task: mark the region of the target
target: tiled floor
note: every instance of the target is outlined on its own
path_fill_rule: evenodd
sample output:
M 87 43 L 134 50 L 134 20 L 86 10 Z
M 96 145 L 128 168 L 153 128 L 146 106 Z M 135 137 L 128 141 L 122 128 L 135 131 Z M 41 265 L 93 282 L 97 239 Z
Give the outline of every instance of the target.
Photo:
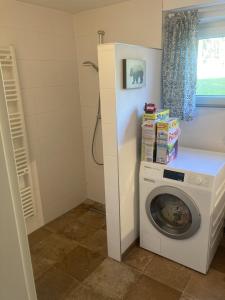
M 104 300 L 108 299 L 143 300 L 225 300 L 225 238 L 223 241 L 214 259 L 209 273 L 205 276 L 136 246 L 131 249 L 124 259 L 123 264 L 107 258 L 105 215 L 98 211 L 103 210 L 102 206 L 92 201 L 84 201 L 86 202 L 30 235 L 29 240 L 37 292 L 39 300 Z

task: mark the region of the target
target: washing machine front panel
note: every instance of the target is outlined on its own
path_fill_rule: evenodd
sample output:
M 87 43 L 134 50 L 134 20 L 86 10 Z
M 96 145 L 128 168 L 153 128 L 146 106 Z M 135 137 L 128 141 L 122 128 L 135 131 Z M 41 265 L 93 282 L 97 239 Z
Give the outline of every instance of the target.
M 190 196 L 183 191 L 176 187 L 170 186 L 160 186 L 153 189 L 147 198 L 145 207 L 147 215 L 150 221 L 155 228 L 160 232 L 166 236 L 173 239 L 178 239 L 180 240 L 189 238 L 195 234 L 198 230 L 200 226 L 201 222 L 201 216 L 199 210 L 194 201 Z

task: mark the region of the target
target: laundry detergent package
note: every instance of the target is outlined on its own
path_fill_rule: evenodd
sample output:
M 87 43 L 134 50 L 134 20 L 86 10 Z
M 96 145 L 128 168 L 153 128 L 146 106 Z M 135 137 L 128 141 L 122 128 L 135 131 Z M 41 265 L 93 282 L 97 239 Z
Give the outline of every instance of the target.
M 156 161 L 156 156 L 157 144 L 156 146 L 157 138 L 157 126 L 158 122 L 162 121 L 166 121 L 169 117 L 169 109 L 162 109 L 160 110 L 155 110 L 155 112 L 151 113 L 144 113 L 142 123 L 142 149 L 141 158 L 143 161 L 154 162 Z
M 178 149 L 178 139 L 180 134 L 179 119 L 175 118 L 169 118 L 169 119 L 161 121 L 157 123 L 157 136 L 156 141 L 157 145 L 156 150 L 156 162 L 164 164 L 168 163 L 177 157 Z
M 174 143 L 176 144 L 169 144 L 165 141 L 161 141 L 157 140 L 156 158 L 156 162 L 159 163 L 164 164 L 168 164 L 168 163 L 176 158 L 178 153 L 178 140 Z
M 156 145 L 154 144 L 148 144 L 148 140 L 145 140 L 142 144 L 142 160 L 145 161 L 151 162 L 155 161 L 156 157 Z
M 170 118 L 167 120 L 161 121 L 157 123 L 157 142 L 160 141 L 164 141 L 168 143 L 166 144 L 173 144 L 177 141 L 180 134 L 179 119 L 175 118 Z
M 145 113 L 143 117 L 143 120 L 156 120 L 158 121 L 163 120 L 167 120 L 169 117 L 169 111 L 170 113 L 169 109 L 158 109 L 153 113 Z
M 155 161 L 155 157 L 156 153 L 155 154 L 156 148 L 156 134 L 157 122 L 152 120 L 146 120 L 148 121 L 144 121 L 142 125 L 142 152 L 141 156 L 143 161 L 147 161 L 151 162 Z

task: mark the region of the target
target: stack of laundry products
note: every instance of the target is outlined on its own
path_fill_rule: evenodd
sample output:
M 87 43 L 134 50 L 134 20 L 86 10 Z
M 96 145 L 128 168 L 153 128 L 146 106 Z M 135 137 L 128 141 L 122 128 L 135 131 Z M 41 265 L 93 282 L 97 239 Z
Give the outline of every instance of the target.
M 149 104 L 145 104 L 145 112 L 143 116 L 142 125 L 142 160 L 144 161 L 155 162 L 159 163 L 166 164 L 176 158 L 178 151 L 178 139 L 180 134 L 179 119 L 175 118 L 170 118 L 168 109 L 161 110 L 157 110 L 151 105 L 149 109 Z

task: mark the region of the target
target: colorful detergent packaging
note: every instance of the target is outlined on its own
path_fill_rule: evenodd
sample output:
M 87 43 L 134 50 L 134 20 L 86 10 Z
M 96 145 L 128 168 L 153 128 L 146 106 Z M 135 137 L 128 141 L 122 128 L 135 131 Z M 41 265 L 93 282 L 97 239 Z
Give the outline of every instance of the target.
M 178 151 L 178 139 L 180 134 L 179 119 L 175 118 L 169 118 L 169 119 L 162 121 L 158 122 L 157 125 L 157 136 L 156 143 L 157 141 L 156 156 L 156 162 L 164 164 L 166 164 L 176 158 Z
M 143 115 L 142 126 L 142 160 L 145 161 L 152 162 L 156 161 L 156 143 L 157 123 L 160 121 L 165 120 L 169 118 L 169 110 L 157 110 L 153 113 L 146 113 Z
M 156 134 L 157 122 L 152 120 L 144 120 L 142 124 L 142 160 L 151 162 L 155 161 L 156 153 Z
M 178 153 L 178 139 L 175 143 L 175 144 L 170 145 L 165 142 L 166 141 L 157 141 L 156 160 L 157 163 L 165 164 L 169 164 L 168 163 L 176 158 Z
M 143 120 L 156 120 L 154 121 L 167 120 L 169 117 L 169 109 L 158 109 L 153 113 L 145 113 L 143 117 Z

